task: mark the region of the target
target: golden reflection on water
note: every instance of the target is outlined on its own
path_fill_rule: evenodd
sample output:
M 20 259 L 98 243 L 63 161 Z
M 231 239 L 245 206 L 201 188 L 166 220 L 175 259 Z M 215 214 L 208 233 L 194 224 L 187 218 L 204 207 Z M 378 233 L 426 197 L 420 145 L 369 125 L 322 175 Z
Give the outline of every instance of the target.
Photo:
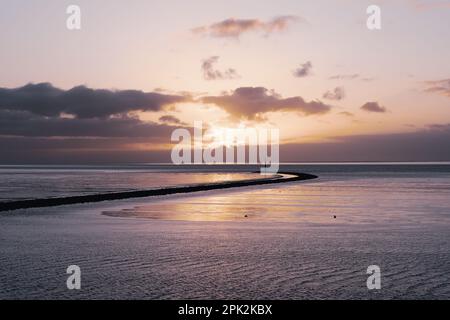
M 289 190 L 293 187 L 282 190 L 276 189 L 252 190 L 248 190 L 241 192 L 231 192 L 218 195 L 195 196 L 178 199 L 158 201 L 152 204 L 140 206 L 119 211 L 105 212 L 106 215 L 124 217 L 134 217 L 163 220 L 200 221 L 251 221 L 296 222 L 304 220 L 311 222 L 311 216 L 305 217 L 307 206 L 304 207 L 294 199 L 290 199 Z M 317 210 L 313 218 L 314 222 L 318 222 L 329 221 L 331 216 L 328 210 L 324 210 L 324 215 L 317 215 Z M 308 198 L 306 193 L 301 196 L 304 201 Z
M 202 221 L 235 221 L 303 223 L 326 224 L 400 224 L 410 226 L 427 223 L 442 223 L 449 220 L 448 208 L 450 187 L 449 180 L 435 178 L 436 182 L 424 184 L 419 178 L 402 178 L 351 179 L 347 180 L 301 182 L 254 188 L 247 188 L 209 193 L 196 194 L 180 197 L 168 197 L 164 199 L 152 199 L 146 204 L 119 211 L 103 212 L 107 215 L 122 217 L 134 217 L 163 220 Z

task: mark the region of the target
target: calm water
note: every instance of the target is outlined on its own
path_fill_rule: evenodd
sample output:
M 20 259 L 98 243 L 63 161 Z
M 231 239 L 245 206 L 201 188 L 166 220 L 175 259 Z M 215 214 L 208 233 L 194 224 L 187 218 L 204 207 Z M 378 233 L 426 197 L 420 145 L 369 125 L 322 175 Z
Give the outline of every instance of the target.
M 135 167 L 63 167 L 47 167 L 25 166 L 10 167 L 0 166 L 0 201 L 71 196 L 80 195 L 150 189 L 179 185 L 205 183 L 256 178 L 259 174 L 228 172 L 217 173 L 205 172 L 193 172 L 165 166 L 151 166 L 147 168 Z
M 119 201 L 87 205 L 76 205 L 44 209 L 23 210 L 0 214 L 0 298 L 74 299 L 78 298 L 171 299 L 181 298 L 270 299 L 450 299 L 450 165 L 293 165 L 284 169 L 318 174 L 320 178 L 312 181 L 156 198 L 136 201 Z M 152 186 L 202 180 L 219 170 L 225 173 L 214 178 L 234 178 L 248 168 L 236 167 L 207 168 L 208 174 L 195 167 L 176 181 L 167 177 L 172 169 L 165 167 L 153 167 L 151 173 L 142 172 L 142 176 L 150 175 Z M 82 272 L 82 289 L 76 292 L 65 289 L 66 267 L 72 264 L 80 265 Z M 382 290 L 369 291 L 366 286 L 366 268 L 373 264 L 381 266 Z M 127 185 L 127 173 L 120 178 L 106 178 L 122 182 L 120 188 L 136 188 L 146 184 L 144 177 L 138 184 Z M 68 170 L 79 180 L 78 169 Z M 158 182 L 157 176 L 166 176 L 164 182 Z M 14 187 L 13 174 L 8 186 Z M 64 178 L 65 184 L 70 184 L 70 178 Z M 57 174 L 49 170 L 45 176 Z M 83 183 L 79 183 L 77 190 L 82 190 Z

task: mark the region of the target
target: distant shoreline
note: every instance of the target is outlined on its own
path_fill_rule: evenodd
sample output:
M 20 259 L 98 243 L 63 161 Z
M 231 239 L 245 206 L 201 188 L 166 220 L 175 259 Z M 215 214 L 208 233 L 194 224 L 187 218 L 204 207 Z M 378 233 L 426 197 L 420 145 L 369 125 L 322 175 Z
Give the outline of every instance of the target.
M 49 207 L 85 203 L 91 203 L 107 201 L 158 196 L 185 193 L 223 189 L 260 185 L 280 183 L 314 179 L 318 177 L 312 174 L 288 172 L 279 172 L 277 175 L 266 178 L 219 182 L 187 186 L 160 188 L 161 189 L 144 190 L 110 193 L 88 195 L 53 198 L 22 200 L 16 201 L 0 202 L 0 212 L 22 209 Z
M 256 170 L 259 168 L 259 164 L 250 163 L 246 164 L 235 163 L 229 164 L 225 163 L 209 164 L 189 164 L 177 165 L 170 162 L 164 162 L 134 163 L 105 163 L 99 164 L 95 163 L 75 164 L 69 163 L 65 164 L 47 163 L 24 163 L 20 164 L 14 163 L 0 163 L 0 169 L 43 168 L 57 169 L 78 168 L 124 168 L 132 168 L 132 169 L 141 167 L 143 168 L 155 166 L 186 168 L 195 168 L 200 167 L 204 168 L 227 167 L 247 167 Z M 315 165 L 398 165 L 450 165 L 450 160 L 438 160 L 436 161 L 311 161 L 289 162 L 282 162 L 278 163 L 279 166 L 306 165 L 306 166 Z

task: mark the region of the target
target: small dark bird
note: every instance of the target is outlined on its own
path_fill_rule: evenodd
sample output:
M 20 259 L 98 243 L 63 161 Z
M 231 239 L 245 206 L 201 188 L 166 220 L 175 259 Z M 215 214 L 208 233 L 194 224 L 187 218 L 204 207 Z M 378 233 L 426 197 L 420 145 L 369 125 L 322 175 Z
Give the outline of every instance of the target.
M 249 217 L 247 216 L 249 215 L 244 215 L 245 218 Z
M 333 218 L 336 219 L 336 215 L 334 215 Z

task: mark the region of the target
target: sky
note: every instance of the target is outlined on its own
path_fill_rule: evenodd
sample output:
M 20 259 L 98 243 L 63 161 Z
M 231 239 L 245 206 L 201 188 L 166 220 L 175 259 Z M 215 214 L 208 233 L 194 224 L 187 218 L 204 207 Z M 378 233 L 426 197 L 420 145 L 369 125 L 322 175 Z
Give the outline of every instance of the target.
M 298 0 L 258 1 L 242 0 L 192 1 L 34 0 L 1 0 L 0 25 L 0 146 L 4 151 L 0 156 L 0 163 L 51 163 L 170 162 L 171 134 L 175 128 L 191 128 L 194 121 L 202 120 L 208 128 L 249 127 L 279 128 L 281 137 L 280 158 L 284 161 L 449 161 L 450 154 L 450 0 L 393 0 L 375 1 L 353 0 L 302 1 Z M 374 4 L 381 8 L 381 30 L 369 30 L 366 25 L 368 6 Z M 69 30 L 66 26 L 68 5 L 78 5 L 81 11 L 81 30 Z

